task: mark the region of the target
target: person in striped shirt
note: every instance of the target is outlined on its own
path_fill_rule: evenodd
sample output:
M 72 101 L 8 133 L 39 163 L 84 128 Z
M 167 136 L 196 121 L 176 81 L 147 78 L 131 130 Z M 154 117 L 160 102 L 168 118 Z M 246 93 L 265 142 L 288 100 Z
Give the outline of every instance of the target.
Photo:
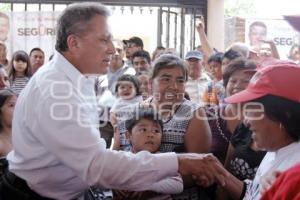
M 29 58 L 28 54 L 24 51 L 23 51 L 19 50 L 21 51 L 16 51 L 13 56 L 10 64 L 9 73 L 9 77 L 12 91 L 13 90 L 18 96 L 22 90 L 26 85 L 30 78 L 32 74 L 31 71 L 31 67 Z

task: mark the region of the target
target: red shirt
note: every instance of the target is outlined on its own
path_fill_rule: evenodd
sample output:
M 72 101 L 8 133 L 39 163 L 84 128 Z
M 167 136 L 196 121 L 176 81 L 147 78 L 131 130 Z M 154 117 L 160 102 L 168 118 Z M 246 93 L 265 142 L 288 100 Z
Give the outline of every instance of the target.
M 262 200 L 300 200 L 300 164 L 297 164 L 297 165 L 289 169 L 280 175 L 276 180 L 270 189 L 265 192 L 261 199 Z

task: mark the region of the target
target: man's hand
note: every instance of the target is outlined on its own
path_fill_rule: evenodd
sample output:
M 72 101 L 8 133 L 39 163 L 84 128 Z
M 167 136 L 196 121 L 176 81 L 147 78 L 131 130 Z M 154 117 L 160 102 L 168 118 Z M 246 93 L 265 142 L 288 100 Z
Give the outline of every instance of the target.
M 196 182 L 201 185 L 203 186 L 207 186 L 211 185 L 216 182 L 221 185 L 223 186 L 227 183 L 225 181 L 228 176 L 229 176 L 229 172 L 227 172 L 217 158 L 216 158 L 211 154 L 179 154 L 178 156 L 179 168 L 179 172 L 182 176 L 187 175 L 192 175 Z
M 200 33 L 201 31 L 204 32 L 205 28 L 204 22 L 201 20 L 200 20 L 196 28 L 197 28 L 197 32 Z

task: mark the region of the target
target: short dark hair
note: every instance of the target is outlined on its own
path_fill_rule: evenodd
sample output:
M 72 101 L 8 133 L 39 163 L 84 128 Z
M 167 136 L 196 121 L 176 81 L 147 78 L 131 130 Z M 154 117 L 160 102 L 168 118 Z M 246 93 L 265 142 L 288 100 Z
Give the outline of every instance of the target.
M 227 60 L 232 60 L 238 58 L 238 57 L 242 57 L 242 55 L 238 52 L 234 50 L 230 49 L 224 53 L 222 60 L 225 58 L 229 59 Z
M 136 90 L 136 96 L 141 95 L 140 87 L 139 86 L 139 82 L 136 76 L 128 74 L 124 74 L 120 76 L 117 80 L 117 82 L 115 86 L 115 92 L 117 95 L 118 88 L 120 85 L 120 83 L 118 82 L 123 81 L 128 81 L 132 83 L 133 83 L 134 86 Z
M 184 77 L 184 80 L 187 81 L 188 79 L 188 72 L 187 63 L 182 59 L 178 56 L 173 54 L 163 54 L 154 61 L 153 66 L 152 72 L 150 78 L 150 79 L 154 79 L 162 69 L 170 69 L 175 68 L 177 67 L 181 69 Z
M 128 43 L 132 43 L 136 45 L 137 47 L 141 47 L 142 50 L 144 47 L 143 40 L 139 37 L 135 36 L 133 37 L 132 37 L 128 40 L 123 40 L 123 42 L 127 47 Z
M 266 96 L 253 100 L 254 102 L 258 102 L 262 104 L 263 104 L 265 113 L 267 117 L 273 121 L 281 123 L 290 137 L 295 141 L 299 141 L 300 139 L 300 103 L 281 97 L 272 95 L 266 95 Z M 271 134 L 270 132 L 270 138 L 271 136 L 272 132 Z
M 150 63 L 151 65 L 151 60 L 150 55 L 147 51 L 143 50 L 139 50 L 141 51 L 138 51 L 134 53 L 133 52 L 132 58 L 132 62 L 134 58 L 137 57 L 142 57 L 146 59 L 149 65 Z
M 250 60 L 244 59 L 246 58 L 241 57 L 241 58 L 234 59 L 234 60 L 230 62 L 230 63 L 227 67 L 223 73 L 223 82 L 225 89 L 227 86 L 228 82 L 230 78 L 235 72 L 243 70 L 253 70 L 253 75 L 257 66 L 256 67 L 256 63 Z
M 74 34 L 78 34 L 80 35 L 88 31 L 89 31 L 89 22 L 94 16 L 99 15 L 106 17 L 110 14 L 107 8 L 103 5 L 99 3 L 93 2 L 84 2 L 82 3 L 77 3 L 69 5 L 62 13 L 59 18 L 57 24 L 57 32 L 55 49 L 59 52 L 63 52 L 68 50 L 67 39 L 69 35 Z
M 32 49 L 31 50 L 29 54 L 30 57 L 34 51 L 39 51 L 43 53 L 44 56 L 44 51 L 40 48 L 38 47 L 36 47 Z
M 136 109 L 134 113 L 132 113 L 132 117 L 125 121 L 125 127 L 130 134 L 133 128 L 140 120 L 145 119 L 150 120 L 158 124 L 161 128 L 163 131 L 163 123 L 160 116 L 153 108 L 149 108 L 139 107 L 140 108 Z
M 208 58 L 208 63 L 212 62 L 216 62 L 222 64 L 222 60 L 224 55 L 224 53 L 218 52 L 212 55 Z

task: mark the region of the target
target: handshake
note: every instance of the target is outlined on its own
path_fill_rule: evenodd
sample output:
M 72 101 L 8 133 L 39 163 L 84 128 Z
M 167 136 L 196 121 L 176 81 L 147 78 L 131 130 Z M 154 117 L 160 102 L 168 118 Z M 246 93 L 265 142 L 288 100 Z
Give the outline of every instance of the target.
M 178 154 L 178 172 L 183 176 L 192 176 L 195 182 L 200 185 L 206 187 L 212 185 L 213 183 L 217 183 L 222 186 L 226 186 L 226 180 L 230 175 L 230 174 L 223 166 L 218 160 L 218 159 L 211 154 L 204 154 L 188 153 L 186 154 Z

